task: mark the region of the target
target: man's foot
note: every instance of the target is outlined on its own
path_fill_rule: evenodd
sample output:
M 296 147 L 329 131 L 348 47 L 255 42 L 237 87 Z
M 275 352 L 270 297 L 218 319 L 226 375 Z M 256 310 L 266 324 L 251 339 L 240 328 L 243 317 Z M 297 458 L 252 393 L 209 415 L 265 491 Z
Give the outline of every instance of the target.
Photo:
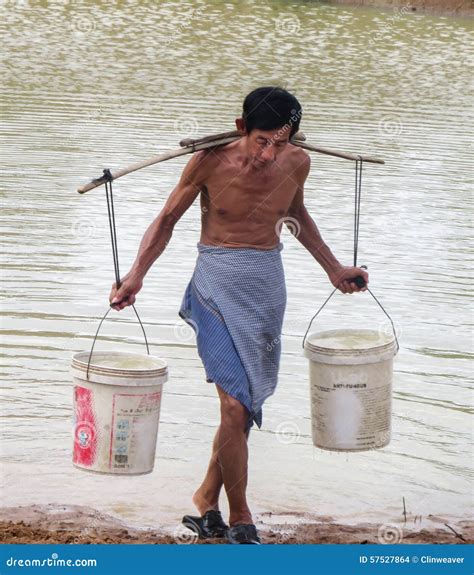
M 234 544 L 261 544 L 256 527 L 252 524 L 238 524 L 240 525 L 235 525 L 229 528 L 227 532 L 227 539 L 229 543 Z
M 209 510 L 201 517 L 192 516 L 188 515 L 184 516 L 182 521 L 183 525 L 197 533 L 199 539 L 218 538 L 224 537 L 228 529 L 228 527 L 223 520 L 220 511 L 213 510 Z

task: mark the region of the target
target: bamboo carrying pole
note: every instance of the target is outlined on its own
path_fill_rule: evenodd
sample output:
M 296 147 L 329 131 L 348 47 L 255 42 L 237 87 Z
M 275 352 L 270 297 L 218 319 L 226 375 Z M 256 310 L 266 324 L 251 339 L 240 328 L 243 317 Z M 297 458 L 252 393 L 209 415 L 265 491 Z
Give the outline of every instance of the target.
M 143 168 L 174 158 L 190 153 L 219 146 L 226 145 L 239 139 L 243 136 L 238 130 L 208 136 L 198 139 L 185 139 L 180 142 L 180 148 L 163 153 L 141 161 L 111 173 L 114 181 L 123 176 Z M 383 160 L 377 158 L 349 153 L 341 152 L 306 143 L 304 134 L 298 131 L 291 140 L 292 144 L 307 150 L 336 157 L 352 160 L 361 160 L 365 162 L 373 163 L 384 164 Z M 82 186 L 77 189 L 78 193 L 82 194 L 102 185 L 106 182 L 105 176 L 101 176 Z

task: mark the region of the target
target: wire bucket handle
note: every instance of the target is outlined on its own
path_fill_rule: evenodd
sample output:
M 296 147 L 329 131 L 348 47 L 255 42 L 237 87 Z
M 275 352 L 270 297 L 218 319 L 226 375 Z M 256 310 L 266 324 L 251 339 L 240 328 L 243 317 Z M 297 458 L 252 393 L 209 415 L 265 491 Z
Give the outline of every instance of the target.
M 338 288 L 335 288 L 324 302 L 320 307 L 316 313 L 311 319 L 308 327 L 305 333 L 302 344 L 303 350 L 305 345 L 306 339 L 314 319 L 315 319 L 325 306 L 331 298 Z M 390 316 L 386 311 L 370 289 L 367 286 L 367 290 L 371 295 L 380 307 L 384 313 L 388 318 L 391 324 L 392 329 L 394 337 L 397 347 L 397 353 L 399 350 L 399 344 L 395 329 L 394 324 Z
M 107 311 L 102 318 L 100 322 L 94 337 L 89 356 L 86 375 L 86 379 L 89 380 L 89 370 L 93 352 L 96 341 L 102 324 L 107 317 L 111 310 L 113 306 L 110 306 Z M 149 345 L 144 327 L 142 322 L 139 316 L 134 304 L 130 307 L 132 307 L 134 311 L 143 333 L 145 343 L 148 355 L 150 355 Z

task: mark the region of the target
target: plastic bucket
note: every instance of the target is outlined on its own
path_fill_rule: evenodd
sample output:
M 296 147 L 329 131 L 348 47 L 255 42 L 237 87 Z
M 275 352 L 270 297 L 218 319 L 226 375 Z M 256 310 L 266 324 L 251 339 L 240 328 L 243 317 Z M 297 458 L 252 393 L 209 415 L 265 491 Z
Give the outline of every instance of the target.
M 310 385 L 312 428 L 312 436 L 314 445 L 326 450 L 337 451 L 363 451 L 384 447 L 390 442 L 391 432 L 391 412 L 393 361 L 398 349 L 394 338 L 373 330 L 353 329 L 339 329 L 314 333 L 307 338 L 304 345 L 305 354 L 310 361 Z
M 127 475 L 147 474 L 153 471 L 162 394 L 162 386 L 168 380 L 167 364 L 164 360 L 148 355 L 108 351 L 93 354 L 88 368 L 90 352 L 82 352 L 74 355 L 71 368 L 74 386 L 73 465 L 81 469 L 101 473 Z

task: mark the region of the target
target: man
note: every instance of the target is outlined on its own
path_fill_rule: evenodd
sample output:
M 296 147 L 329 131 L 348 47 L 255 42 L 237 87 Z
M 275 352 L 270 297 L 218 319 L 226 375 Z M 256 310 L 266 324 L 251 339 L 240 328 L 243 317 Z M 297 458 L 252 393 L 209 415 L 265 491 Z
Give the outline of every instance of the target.
M 262 87 L 253 91 L 245 98 L 242 117 L 235 124 L 244 137 L 228 145 L 195 153 L 185 168 L 177 186 L 170 195 L 163 209 L 144 234 L 135 262 L 117 292 L 114 284 L 110 297 L 111 305 L 119 310 L 134 303 L 147 272 L 168 244 L 176 223 L 199 195 L 201 204 L 202 224 L 195 271 L 185 293 L 179 315 L 196 330 L 198 351 L 204 365 L 208 382 L 215 382 L 220 401 L 221 421 L 214 440 L 210 462 L 205 478 L 192 498 L 200 516 L 185 516 L 183 523 L 197 531 L 200 537 L 226 536 L 230 543 L 261 543 L 246 499 L 248 449 L 247 440 L 253 421 L 261 427 L 263 402 L 274 392 L 279 369 L 281 328 L 286 304 L 285 282 L 281 258 L 280 230 L 284 221 L 327 273 L 332 284 L 345 294 L 364 290 L 353 281 L 359 275 L 368 283 L 368 274 L 364 269 L 341 265 L 324 242 L 304 203 L 303 188 L 310 169 L 310 159 L 307 153 L 290 143 L 290 138 L 298 131 L 302 111 L 298 100 L 287 91 L 277 87 Z M 229 527 L 223 522 L 219 509 L 219 494 L 224 484 L 230 508 Z

